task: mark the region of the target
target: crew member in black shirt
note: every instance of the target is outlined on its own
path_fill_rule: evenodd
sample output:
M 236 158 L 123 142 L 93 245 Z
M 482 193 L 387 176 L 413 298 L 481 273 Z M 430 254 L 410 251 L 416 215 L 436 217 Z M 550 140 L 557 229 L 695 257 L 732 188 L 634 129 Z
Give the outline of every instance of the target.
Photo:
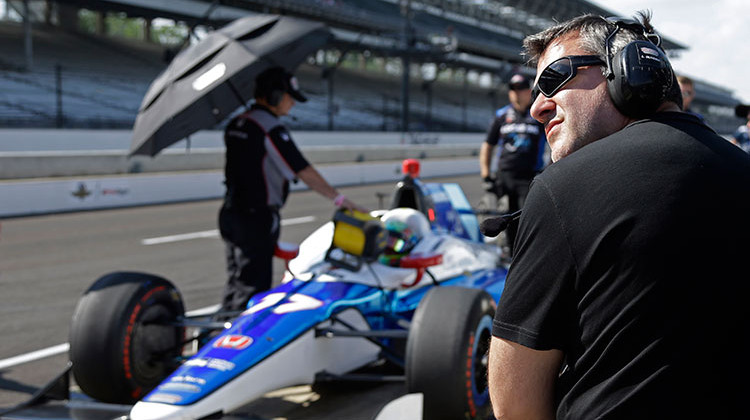
M 307 98 L 300 92 L 297 80 L 292 74 L 280 67 L 272 67 L 258 75 L 255 82 L 255 102 L 248 111 L 234 118 L 225 129 L 226 160 L 225 169 L 226 195 L 219 214 L 219 226 L 221 235 L 225 243 L 228 278 L 224 293 L 221 311 L 243 310 L 252 295 L 269 289 L 272 282 L 272 259 L 280 232 L 280 210 L 287 198 L 290 181 L 302 180 L 313 190 L 332 200 L 336 206 L 365 211 L 333 188 L 305 158 L 295 144 L 289 132 L 279 119 L 290 111 L 296 101 L 305 102 Z
M 525 74 L 517 73 L 512 76 L 508 84 L 509 104 L 497 110 L 484 142 L 481 147 L 479 159 L 480 173 L 487 191 L 496 194 L 498 199 L 504 196 L 508 197 L 508 212 L 511 213 L 522 208 L 533 177 L 545 167 L 544 156 L 546 141 L 542 124 L 530 116 L 531 96 L 531 80 Z M 506 246 L 511 255 L 516 232 L 515 223 L 506 230 Z M 491 164 L 494 146 L 498 146 L 498 166 L 494 179 L 491 175 Z
M 526 38 L 523 44 L 538 70 L 531 115 L 544 124 L 553 162 L 533 181 L 520 220 L 515 253 L 495 315 L 488 368 L 489 389 L 495 416 L 505 419 L 750 419 L 750 365 L 747 326 L 750 321 L 750 287 L 746 273 L 750 239 L 750 156 L 711 130 L 697 116 L 680 111 L 681 97 L 674 73 L 645 12 L 639 21 L 583 15 Z

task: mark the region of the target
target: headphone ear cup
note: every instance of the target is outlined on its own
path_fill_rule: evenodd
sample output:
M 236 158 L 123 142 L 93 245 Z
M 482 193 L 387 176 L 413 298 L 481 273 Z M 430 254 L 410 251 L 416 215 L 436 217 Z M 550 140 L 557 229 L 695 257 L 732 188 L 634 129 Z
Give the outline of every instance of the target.
M 611 62 L 612 75 L 607 78 L 608 90 L 614 104 L 621 113 L 632 118 L 641 118 L 651 115 L 666 99 L 672 87 L 674 76 L 670 63 L 662 51 L 652 43 L 638 40 L 631 42 L 613 56 Z
M 631 116 L 627 111 L 627 101 L 624 96 L 623 91 L 627 89 L 623 87 L 624 71 L 622 68 L 622 50 L 621 50 L 612 56 L 610 65 L 611 73 L 606 77 L 608 92 L 616 108 L 622 113 L 627 116 Z

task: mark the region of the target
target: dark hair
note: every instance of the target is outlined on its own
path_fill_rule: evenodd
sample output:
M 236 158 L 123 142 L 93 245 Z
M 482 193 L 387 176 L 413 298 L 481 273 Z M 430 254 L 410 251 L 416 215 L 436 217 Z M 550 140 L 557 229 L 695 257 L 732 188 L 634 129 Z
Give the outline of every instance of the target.
M 262 98 L 269 100 L 273 91 L 284 92 L 288 90 L 288 86 L 287 79 L 291 76 L 283 67 L 277 66 L 266 69 L 255 78 L 254 97 L 257 98 Z
M 601 16 L 590 14 L 585 14 L 553 26 L 539 33 L 527 36 L 523 42 L 525 53 L 531 64 L 536 64 L 540 56 L 554 40 L 569 35 L 579 37 L 582 47 L 591 54 L 599 56 L 602 60 L 608 61 L 606 47 L 607 39 L 613 28 L 611 23 Z M 648 40 L 643 34 L 624 27 L 616 33 L 612 41 L 611 53 L 613 54 L 617 52 L 630 42 L 638 39 L 643 40 Z M 638 14 L 641 19 L 640 23 L 648 30 L 653 30 L 650 20 L 651 14 L 643 11 Z
M 612 58 L 607 56 L 607 39 L 614 29 L 613 24 L 601 16 L 590 14 L 585 14 L 553 26 L 539 33 L 527 36 L 523 42 L 526 56 L 530 64 L 536 65 L 541 55 L 556 39 L 569 36 L 578 37 L 580 45 L 586 52 L 597 56 L 607 63 Z M 611 41 L 610 54 L 614 55 L 631 42 L 637 40 L 652 42 L 643 32 L 629 27 L 620 27 Z M 651 11 L 639 11 L 634 19 L 641 24 L 647 33 L 655 33 L 654 28 L 651 24 Z M 682 99 L 680 90 L 675 78 L 672 88 L 667 96 L 666 100 L 682 106 Z

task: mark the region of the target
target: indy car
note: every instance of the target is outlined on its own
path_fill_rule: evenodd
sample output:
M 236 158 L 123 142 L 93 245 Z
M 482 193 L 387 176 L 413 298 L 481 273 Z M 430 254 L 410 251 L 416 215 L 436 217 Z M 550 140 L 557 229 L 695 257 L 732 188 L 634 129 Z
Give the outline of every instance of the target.
M 221 418 L 273 390 L 300 384 L 318 385 L 331 381 L 405 381 L 409 393 L 422 393 L 424 419 L 487 419 L 490 409 L 486 379 L 487 355 L 495 306 L 504 287 L 507 268 L 500 263 L 501 251 L 496 245 L 484 243 L 475 212 L 458 184 L 422 182 L 418 177 L 418 161 L 404 161 L 406 177 L 396 185 L 389 208 L 367 214 L 341 210 L 297 246 L 278 246 L 277 255 L 287 261 L 282 283 L 268 291 L 253 296 L 242 313 L 187 317 L 179 290 L 168 280 L 148 273 L 116 272 L 103 276 L 85 291 L 75 310 L 70 331 L 71 372 L 82 392 L 101 402 L 133 405 L 128 417 L 133 420 Z M 379 374 L 372 366 L 394 366 L 396 374 Z

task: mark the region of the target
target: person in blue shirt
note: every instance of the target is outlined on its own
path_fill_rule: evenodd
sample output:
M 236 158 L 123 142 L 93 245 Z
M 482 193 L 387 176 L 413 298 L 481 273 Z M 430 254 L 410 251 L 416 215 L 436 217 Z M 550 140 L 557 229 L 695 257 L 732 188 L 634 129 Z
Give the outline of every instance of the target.
M 735 113 L 737 117 L 746 119 L 746 123 L 738 127 L 730 140 L 734 144 L 742 148 L 745 152 L 750 153 L 750 105 L 738 104 L 735 109 Z
M 543 168 L 545 164 L 544 156 L 546 140 L 542 124 L 532 118 L 529 111 L 532 102 L 531 89 L 531 78 L 519 73 L 513 75 L 508 84 L 509 104 L 497 110 L 493 119 L 485 140 L 481 147 L 479 160 L 481 176 L 484 182 L 486 191 L 495 193 L 499 199 L 505 195 L 508 199 L 508 211 L 513 212 L 522 208 L 532 180 Z M 513 223 L 506 231 L 507 244 L 511 257 L 517 228 Z M 498 166 L 496 174 L 490 173 L 494 146 L 498 146 Z

